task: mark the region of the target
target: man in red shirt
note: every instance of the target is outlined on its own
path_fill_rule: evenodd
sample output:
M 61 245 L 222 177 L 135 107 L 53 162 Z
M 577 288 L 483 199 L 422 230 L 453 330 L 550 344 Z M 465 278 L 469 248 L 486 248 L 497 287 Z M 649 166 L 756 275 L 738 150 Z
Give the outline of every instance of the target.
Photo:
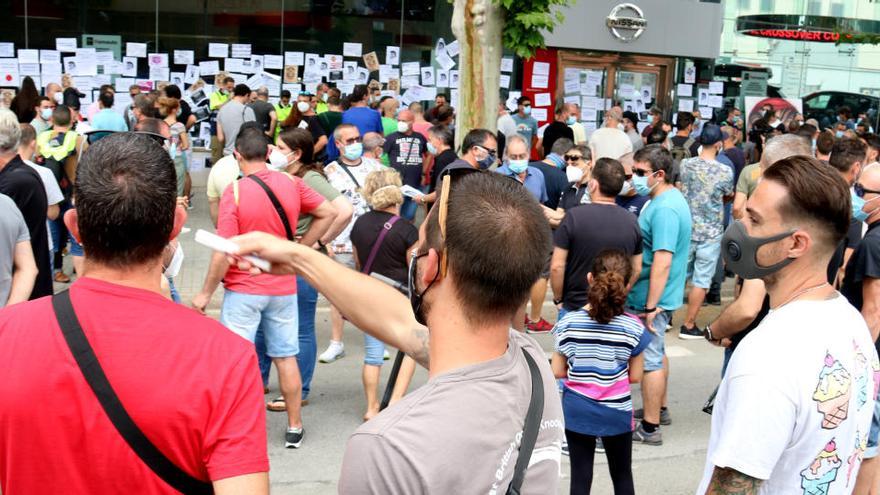
M 74 312 L 108 380 L 125 410 L 151 443 L 177 467 L 195 479 L 212 483 L 216 493 L 268 493 L 268 462 L 260 380 L 252 345 L 218 324 L 161 296 L 162 253 L 169 240 L 177 236 L 186 218 L 185 209 L 176 206 L 176 175 L 169 155 L 149 137 L 123 133 L 111 135 L 90 146 L 79 163 L 76 184 L 77 208 L 66 213 L 65 224 L 85 248 L 84 270 L 68 292 Z M 53 299 L 46 297 L 0 310 L 0 481 L 2 493 L 115 493 L 164 494 L 179 493 L 150 469 L 116 429 L 77 364 L 53 312 Z
M 299 448 L 304 434 L 301 416 L 301 378 L 296 358 L 299 351 L 298 336 L 298 311 L 295 276 L 252 275 L 228 264 L 224 254 L 215 252 L 201 292 L 192 301 L 193 308 L 203 312 L 220 282 L 224 282 L 225 291 L 220 321 L 232 331 L 253 342 L 258 330 L 262 330 L 266 340 L 267 354 L 276 365 L 282 395 L 287 406 L 288 426 L 285 436 L 285 447 Z M 234 154 L 245 177 L 227 187 L 220 200 L 217 229 L 219 235 L 227 238 L 253 231 L 260 231 L 292 239 L 300 212 L 309 213 L 314 219 L 299 242 L 314 247 L 335 219 L 335 209 L 319 194 L 307 186 L 300 178 L 269 170 L 266 163 L 269 152 L 267 139 L 259 127 L 247 126 L 242 128 L 236 140 Z M 281 212 L 273 205 L 274 201 L 280 205 Z

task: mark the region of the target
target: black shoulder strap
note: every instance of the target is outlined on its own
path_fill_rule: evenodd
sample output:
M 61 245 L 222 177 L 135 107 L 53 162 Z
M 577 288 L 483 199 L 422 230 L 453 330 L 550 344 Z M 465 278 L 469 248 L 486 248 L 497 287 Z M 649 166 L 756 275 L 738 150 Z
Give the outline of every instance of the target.
M 507 490 L 507 495 L 519 495 L 522 484 L 537 440 L 544 407 L 544 391 L 542 377 L 535 361 L 526 350 L 521 349 L 528 364 L 531 377 L 532 386 L 530 403 L 527 412 L 519 452 L 511 482 Z
M 71 303 L 69 291 L 65 290 L 53 296 L 52 303 L 56 318 L 69 348 L 83 375 L 96 396 L 104 411 L 119 433 L 138 456 L 152 471 L 170 486 L 184 494 L 213 494 L 213 488 L 211 484 L 194 478 L 182 470 L 164 455 L 145 435 L 134 422 L 110 384 L 102 368 L 79 323 Z
M 351 179 L 358 189 L 361 187 L 361 186 L 355 177 L 352 173 L 347 166 L 339 162 L 337 162 L 337 164 Z
M 294 240 L 294 233 L 286 213 L 277 197 L 268 185 L 258 177 L 252 174 L 247 176 L 247 177 L 255 182 L 265 191 L 279 216 L 283 224 L 285 230 L 286 236 L 288 240 Z

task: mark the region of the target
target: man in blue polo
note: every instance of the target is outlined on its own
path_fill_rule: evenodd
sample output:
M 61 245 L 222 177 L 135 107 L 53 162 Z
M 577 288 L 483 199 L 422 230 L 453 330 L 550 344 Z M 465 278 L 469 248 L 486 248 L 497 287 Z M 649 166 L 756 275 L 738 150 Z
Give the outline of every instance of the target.
M 529 166 L 529 148 L 525 138 L 518 134 L 508 138 L 504 154 L 505 160 L 504 164 L 495 170 L 497 172 L 516 179 L 541 203 L 546 202 L 548 198 L 546 189 L 545 180 L 543 173 L 535 167 Z
M 664 406 L 668 376 L 668 362 L 665 355 L 664 339 L 666 328 L 673 311 L 682 306 L 691 236 L 692 217 L 686 199 L 673 184 L 673 159 L 671 153 L 660 145 L 649 145 L 634 154 L 633 187 L 639 195 L 650 195 L 651 200 L 643 209 L 638 218 L 642 236 L 642 270 L 628 297 L 627 304 L 633 313 L 642 315 L 645 326 L 656 335 L 644 352 L 644 374 L 641 386 L 644 408 L 634 414 L 641 419 L 633 433 L 633 441 L 653 445 L 661 445 L 663 440 L 658 425 L 670 423 L 669 413 Z

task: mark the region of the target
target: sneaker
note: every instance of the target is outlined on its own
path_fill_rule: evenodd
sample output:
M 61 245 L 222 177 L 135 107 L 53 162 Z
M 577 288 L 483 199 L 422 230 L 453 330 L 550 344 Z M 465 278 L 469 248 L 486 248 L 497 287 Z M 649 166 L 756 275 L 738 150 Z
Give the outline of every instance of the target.
M 641 422 L 639 422 L 632 434 L 632 441 L 654 446 L 662 445 L 662 435 L 659 428 L 652 433 L 649 433 L 645 431 Z
M 720 296 L 707 296 L 705 302 L 706 304 L 714 306 L 719 306 L 722 304 Z
M 596 441 L 596 445 L 595 452 L 598 453 L 605 453 L 605 450 L 604 445 L 601 438 L 597 438 Z
M 541 318 L 537 321 L 531 321 L 526 325 L 527 333 L 547 333 L 551 331 L 554 326 L 545 320 L 546 319 Z
M 299 448 L 303 442 L 304 434 L 304 428 L 290 428 L 289 426 L 285 434 L 285 448 Z
M 660 414 L 660 425 L 666 426 L 671 425 L 671 417 L 668 408 L 666 409 L 661 409 Z M 642 421 L 644 418 L 644 409 L 639 409 L 634 411 L 634 421 Z
M 679 338 L 685 340 L 692 340 L 703 339 L 703 332 L 694 326 L 689 328 L 683 325 L 680 328 Z
M 568 440 L 563 439 L 562 443 L 561 448 L 562 455 L 566 456 L 570 455 L 569 451 L 569 447 L 567 441 Z
M 344 344 L 340 342 L 331 341 L 327 348 L 319 357 L 319 361 L 322 363 L 331 363 L 345 356 Z
M 386 348 L 383 352 L 383 360 L 390 360 L 390 354 Z

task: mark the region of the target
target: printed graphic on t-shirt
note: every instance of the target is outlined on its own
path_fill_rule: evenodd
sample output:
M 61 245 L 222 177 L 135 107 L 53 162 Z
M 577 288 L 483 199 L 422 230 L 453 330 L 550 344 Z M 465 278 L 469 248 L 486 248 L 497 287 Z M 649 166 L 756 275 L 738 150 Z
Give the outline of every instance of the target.
M 396 158 L 396 164 L 406 166 L 422 166 L 422 151 L 420 148 L 420 142 L 418 139 L 410 137 L 406 137 L 404 138 L 398 138 L 396 143 L 399 149 L 399 153 Z
M 867 448 L 867 434 L 863 435 L 857 431 L 855 443 L 855 449 L 852 454 L 848 457 L 847 462 L 848 466 L 847 471 L 847 487 L 853 481 L 852 477 L 854 469 L 859 466 L 864 456 L 864 454 Z
M 821 424 L 823 429 L 835 429 L 847 418 L 852 390 L 852 379 L 850 374 L 837 359 L 833 357 L 830 353 L 826 353 L 824 366 L 820 372 L 818 384 L 813 395 L 813 400 L 817 402 L 817 410 L 824 415 Z
M 843 463 L 838 455 L 835 439 L 831 439 L 808 467 L 801 472 L 801 485 L 804 490 L 804 495 L 823 495 L 828 494 L 831 483 L 836 480 L 838 471 Z

